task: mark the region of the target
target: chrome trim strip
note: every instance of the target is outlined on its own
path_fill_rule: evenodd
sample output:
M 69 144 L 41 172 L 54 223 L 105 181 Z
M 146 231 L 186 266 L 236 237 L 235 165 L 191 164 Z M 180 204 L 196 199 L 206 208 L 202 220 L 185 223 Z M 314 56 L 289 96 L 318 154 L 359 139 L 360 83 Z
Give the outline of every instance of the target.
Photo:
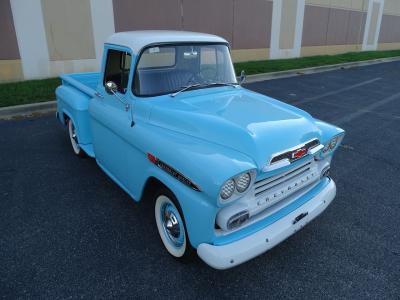
M 324 148 L 324 145 L 322 144 L 320 144 L 314 147 L 309 149 L 308 153 L 312 155 L 316 154 L 316 153 Z
M 271 164 L 271 162 L 275 157 L 286 153 L 289 152 L 296 150 L 300 148 L 302 148 L 306 146 L 306 144 L 310 143 L 314 141 L 318 141 L 318 145 L 315 146 L 309 149 L 308 150 L 307 154 L 308 154 L 310 149 L 312 149 L 317 146 L 320 145 L 320 142 L 318 138 L 314 138 L 314 139 L 309 140 L 301 144 L 295 146 L 291 148 L 278 152 L 274 153 L 271 157 L 268 163 L 268 165 L 273 165 L 274 164 L 279 162 L 276 162 Z M 304 154 L 303 158 L 305 156 Z

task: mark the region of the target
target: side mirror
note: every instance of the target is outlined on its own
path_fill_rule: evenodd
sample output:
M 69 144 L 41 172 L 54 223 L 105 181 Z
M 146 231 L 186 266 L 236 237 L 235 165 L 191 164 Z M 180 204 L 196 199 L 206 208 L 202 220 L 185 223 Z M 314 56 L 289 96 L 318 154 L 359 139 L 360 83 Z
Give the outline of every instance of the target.
M 242 84 L 246 81 L 246 75 L 244 70 L 242 70 L 240 76 L 239 83 Z
M 112 81 L 108 81 L 107 83 L 106 81 L 105 88 L 106 92 L 111 95 L 112 93 L 125 107 L 125 111 L 128 111 L 130 107 L 129 103 L 128 103 L 121 97 L 116 93 L 118 91 L 118 87 L 117 84 Z
M 117 92 L 118 88 L 117 84 L 112 81 L 107 81 L 105 85 L 105 89 L 108 94 L 115 94 Z

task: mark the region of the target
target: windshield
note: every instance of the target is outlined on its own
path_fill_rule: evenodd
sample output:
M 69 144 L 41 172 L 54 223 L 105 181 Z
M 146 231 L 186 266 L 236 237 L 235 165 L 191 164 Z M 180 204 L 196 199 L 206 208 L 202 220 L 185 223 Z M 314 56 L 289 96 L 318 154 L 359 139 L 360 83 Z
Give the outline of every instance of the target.
M 139 59 L 135 74 L 134 87 L 135 94 L 139 96 L 151 96 L 174 93 L 190 86 L 191 89 L 195 89 L 216 86 L 219 84 L 237 84 L 236 78 L 231 60 L 228 46 L 223 44 L 186 44 L 184 45 L 163 45 L 151 47 L 143 51 Z

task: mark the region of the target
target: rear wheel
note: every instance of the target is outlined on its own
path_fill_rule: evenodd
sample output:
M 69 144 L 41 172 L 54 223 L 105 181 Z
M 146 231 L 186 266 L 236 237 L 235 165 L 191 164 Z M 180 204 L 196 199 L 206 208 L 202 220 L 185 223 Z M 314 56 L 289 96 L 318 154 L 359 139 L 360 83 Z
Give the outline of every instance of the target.
M 68 133 L 73 150 L 76 155 L 81 157 L 85 157 L 86 155 L 86 154 L 81 148 L 79 145 L 77 136 L 76 129 L 71 119 L 68 119 L 67 123 Z
M 182 212 L 176 199 L 172 193 L 166 188 L 162 188 L 159 192 L 156 193 L 155 200 L 155 216 L 157 228 L 162 241 L 166 249 L 173 257 L 182 261 L 187 261 L 193 257 L 194 251 L 189 242 Z

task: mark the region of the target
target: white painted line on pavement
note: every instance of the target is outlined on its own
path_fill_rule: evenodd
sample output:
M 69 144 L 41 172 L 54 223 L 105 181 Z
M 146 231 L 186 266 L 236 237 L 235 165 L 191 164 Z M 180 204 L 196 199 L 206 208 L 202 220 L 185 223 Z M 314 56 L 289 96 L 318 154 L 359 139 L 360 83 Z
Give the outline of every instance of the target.
M 337 94 L 356 88 L 369 84 L 382 79 L 381 77 L 379 77 L 365 81 L 349 86 L 322 94 L 314 96 L 309 98 L 305 98 L 304 100 L 299 100 L 291 103 L 292 105 L 296 105 L 310 102 L 329 96 Z
M 339 124 L 347 123 L 367 113 L 369 113 L 373 110 L 384 105 L 389 103 L 395 100 L 400 99 L 400 92 L 399 92 L 376 102 L 356 111 L 336 120 L 336 121 L 331 122 L 337 125 L 341 125 Z

